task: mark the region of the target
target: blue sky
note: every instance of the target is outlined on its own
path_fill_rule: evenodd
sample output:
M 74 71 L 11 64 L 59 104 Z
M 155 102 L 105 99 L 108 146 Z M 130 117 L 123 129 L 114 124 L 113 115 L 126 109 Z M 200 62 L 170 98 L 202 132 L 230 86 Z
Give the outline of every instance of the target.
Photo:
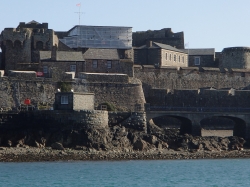
M 41 23 L 48 22 L 50 28 L 56 31 L 66 31 L 78 24 L 78 16 L 75 12 L 79 11 L 76 4 L 81 3 L 81 11 L 84 12 L 81 17 L 81 25 L 88 25 L 113 26 L 132 26 L 134 31 L 158 30 L 164 28 L 172 28 L 172 32 L 177 32 L 184 31 L 185 41 L 189 48 L 215 48 L 219 53 L 224 47 L 245 46 L 250 47 L 250 39 L 249 41 L 250 27 L 249 21 L 250 15 L 250 0 L 167 0 L 100 0 L 43 0 L 39 1 L 23 0 L 0 0 L 0 31 L 8 27 L 14 28 L 21 22 L 27 22 L 35 20 Z

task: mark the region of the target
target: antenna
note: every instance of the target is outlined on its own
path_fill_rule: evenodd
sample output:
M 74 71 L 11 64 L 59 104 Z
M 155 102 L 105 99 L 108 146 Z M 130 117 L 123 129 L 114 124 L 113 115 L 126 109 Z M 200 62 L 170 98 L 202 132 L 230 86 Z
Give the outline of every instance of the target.
M 78 14 L 79 14 L 79 26 L 81 23 L 81 14 L 83 14 L 83 12 L 81 12 L 81 3 L 76 4 L 77 7 L 79 7 L 79 11 L 78 12 L 74 12 Z

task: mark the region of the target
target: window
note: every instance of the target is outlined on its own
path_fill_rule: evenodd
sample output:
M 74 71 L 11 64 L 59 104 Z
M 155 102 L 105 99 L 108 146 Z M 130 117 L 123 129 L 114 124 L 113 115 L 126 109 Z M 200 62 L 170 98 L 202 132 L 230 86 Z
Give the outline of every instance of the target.
M 68 104 L 68 96 L 61 96 L 61 104 Z
M 171 62 L 172 55 L 170 53 L 169 59 Z
M 200 57 L 195 57 L 194 60 L 194 64 L 196 65 L 200 65 Z
M 97 60 L 93 60 L 92 65 L 93 68 L 97 68 L 98 65 Z
M 70 65 L 70 71 L 72 72 L 76 72 L 76 65 Z
M 48 66 L 43 66 L 43 73 L 48 73 Z
M 179 63 L 181 60 L 181 56 L 179 56 L 178 59 Z
M 184 57 L 183 55 L 182 57 L 182 62 L 184 63 L 185 62 Z
M 174 61 L 176 61 L 176 55 L 174 55 Z
M 108 69 L 112 68 L 112 61 L 107 61 L 107 68 L 110 68 Z
M 166 53 L 166 60 L 168 60 L 168 53 Z

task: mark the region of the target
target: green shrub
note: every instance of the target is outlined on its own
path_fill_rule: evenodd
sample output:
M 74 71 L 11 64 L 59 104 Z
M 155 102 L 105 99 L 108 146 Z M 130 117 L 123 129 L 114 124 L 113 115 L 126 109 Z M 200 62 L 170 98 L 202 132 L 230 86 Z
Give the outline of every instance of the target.
M 61 89 L 61 92 L 70 92 L 72 88 L 71 83 L 67 82 L 58 82 L 57 86 L 59 86 L 57 87 Z

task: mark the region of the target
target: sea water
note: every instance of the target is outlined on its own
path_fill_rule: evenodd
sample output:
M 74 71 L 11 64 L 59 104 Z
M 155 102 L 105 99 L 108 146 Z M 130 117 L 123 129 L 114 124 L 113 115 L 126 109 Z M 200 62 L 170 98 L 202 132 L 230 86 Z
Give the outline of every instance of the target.
M 250 159 L 221 159 L 219 160 L 164 160 L 142 161 L 83 161 L 61 162 L 42 162 L 20 163 L 0 163 L 0 187 L 4 186 L 8 187 L 13 186 L 17 187 L 22 186 L 56 187 L 71 186 L 93 186 L 114 187 L 121 186 L 128 187 L 139 186 L 143 187 L 150 186 L 159 187 L 163 186 L 176 187 L 200 187 L 204 186 L 219 187 L 234 187 L 238 186 L 242 187 L 246 187 L 250 186 Z

